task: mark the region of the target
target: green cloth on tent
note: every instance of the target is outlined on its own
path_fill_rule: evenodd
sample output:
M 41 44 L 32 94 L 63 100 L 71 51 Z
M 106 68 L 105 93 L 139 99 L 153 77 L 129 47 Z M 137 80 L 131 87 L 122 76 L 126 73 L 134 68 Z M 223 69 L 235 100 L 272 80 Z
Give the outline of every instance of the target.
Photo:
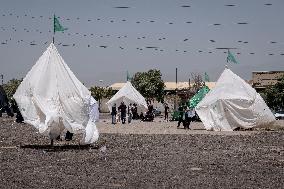
M 204 97 L 210 90 L 207 86 L 205 86 L 199 90 L 188 102 L 188 106 L 192 108 L 195 108 L 197 105 Z

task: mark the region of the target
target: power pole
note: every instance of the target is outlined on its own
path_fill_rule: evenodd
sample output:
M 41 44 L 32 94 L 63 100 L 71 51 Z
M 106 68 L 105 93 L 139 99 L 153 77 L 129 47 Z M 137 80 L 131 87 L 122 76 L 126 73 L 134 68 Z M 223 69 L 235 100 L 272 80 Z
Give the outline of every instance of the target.
M 174 110 L 177 110 L 177 89 L 178 91 L 177 86 L 177 74 L 178 68 L 176 68 L 176 83 L 175 96 L 174 106 Z

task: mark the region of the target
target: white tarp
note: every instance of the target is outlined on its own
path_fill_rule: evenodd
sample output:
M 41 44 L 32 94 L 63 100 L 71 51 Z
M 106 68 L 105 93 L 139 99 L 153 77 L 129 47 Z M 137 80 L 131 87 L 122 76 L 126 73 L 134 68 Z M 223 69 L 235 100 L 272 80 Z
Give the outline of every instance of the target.
M 238 127 L 245 128 L 251 128 L 266 125 L 276 120 L 271 111 L 262 98 L 251 86 L 238 76 L 229 69 L 225 69 L 218 80 L 215 86 L 203 99 L 196 107 L 196 111 L 204 125 L 207 130 L 222 131 L 231 131 Z
M 40 133 L 47 135 L 52 139 L 56 138 L 58 136 L 66 129 L 73 133 L 83 133 L 84 135 L 82 142 L 89 144 L 95 142 L 98 138 L 99 135 L 94 121 L 98 118 L 98 107 L 97 102 L 91 95 L 90 91 L 78 80 L 59 54 L 53 42 L 47 49 L 28 73 L 14 95 L 14 97 L 24 118 L 25 122 L 30 124 L 39 130 Z
M 127 107 L 130 103 L 135 103 L 139 106 L 143 107 L 146 109 L 148 108 L 145 99 L 132 85 L 128 80 L 127 82 L 112 98 L 106 103 L 108 107 L 108 108 L 110 112 L 112 107 L 115 103 L 118 107 L 122 101 L 124 102 Z

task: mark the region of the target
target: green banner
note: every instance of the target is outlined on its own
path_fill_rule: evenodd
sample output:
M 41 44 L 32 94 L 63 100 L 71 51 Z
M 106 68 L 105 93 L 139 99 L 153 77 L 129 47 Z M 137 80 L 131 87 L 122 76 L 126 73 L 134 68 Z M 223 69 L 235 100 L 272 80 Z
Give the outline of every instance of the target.
M 210 90 L 207 86 L 205 86 L 199 90 L 188 102 L 187 105 L 191 108 L 195 108 L 197 105 L 204 97 Z
M 230 51 L 231 50 L 228 50 L 227 61 L 228 62 L 232 62 L 236 64 L 239 64 L 237 60 L 236 60 L 234 56 Z

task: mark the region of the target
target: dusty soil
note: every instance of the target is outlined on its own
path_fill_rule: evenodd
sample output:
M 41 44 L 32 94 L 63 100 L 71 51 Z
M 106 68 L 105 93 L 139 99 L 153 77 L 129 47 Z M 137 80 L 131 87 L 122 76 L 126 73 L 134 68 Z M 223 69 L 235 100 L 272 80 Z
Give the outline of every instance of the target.
M 30 125 L 14 123 L 11 118 L 0 118 L 0 188 L 283 188 L 284 182 L 284 131 L 258 131 L 236 132 L 232 134 L 224 133 L 212 134 L 212 132 L 200 131 L 199 125 L 192 125 L 193 131 L 186 131 L 182 129 L 176 129 L 176 123 L 168 123 L 160 122 L 148 124 L 134 122 L 130 125 L 118 125 L 114 126 L 105 121 L 98 123 L 98 127 L 101 132 L 99 141 L 92 146 L 79 146 L 80 135 L 75 135 L 74 141 L 55 141 L 55 147 L 50 147 L 48 138 L 41 135 Z M 130 129 L 132 132 L 121 132 L 121 128 Z

